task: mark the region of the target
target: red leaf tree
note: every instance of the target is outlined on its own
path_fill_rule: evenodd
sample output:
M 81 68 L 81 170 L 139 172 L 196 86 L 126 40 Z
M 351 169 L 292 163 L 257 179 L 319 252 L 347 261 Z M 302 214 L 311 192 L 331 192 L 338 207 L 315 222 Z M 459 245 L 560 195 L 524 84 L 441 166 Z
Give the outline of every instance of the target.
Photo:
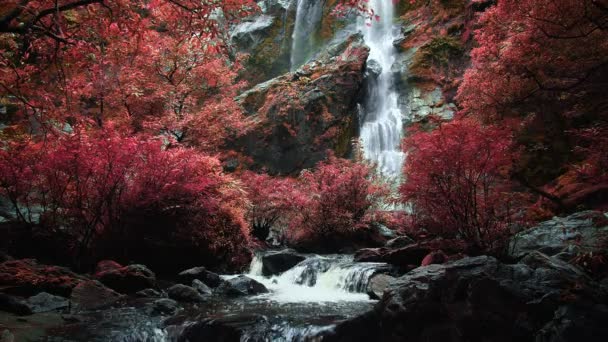
M 491 7 L 482 15 L 479 29 L 476 33 L 477 47 L 471 51 L 472 65 L 467 71 L 458 93 L 458 99 L 466 115 L 473 116 L 489 122 L 495 122 L 507 118 L 517 120 L 517 143 L 524 147 L 516 166 L 516 177 L 522 184 L 551 200 L 559 207 L 564 207 L 559 194 L 550 194 L 539 188 L 559 177 L 574 166 L 598 170 L 608 158 L 606 153 L 602 153 L 602 134 L 595 134 L 608 128 L 608 107 L 606 103 L 606 80 L 608 76 L 608 7 L 604 1 L 586 0 L 501 0 Z M 585 179 L 579 177 L 574 183 L 586 183 Z M 599 172 L 598 176 L 605 178 L 605 172 Z M 593 187 L 593 181 L 587 185 Z
M 293 208 L 293 198 L 298 186 L 296 180 L 291 178 L 275 177 L 262 173 L 260 174 L 248 171 L 241 175 L 242 180 L 248 193 L 248 197 L 251 203 L 246 215 L 252 230 L 252 234 L 261 241 L 265 241 L 268 237 L 271 229 L 280 223 L 285 223 L 290 216 Z
M 483 126 L 473 120 L 458 120 L 442 125 L 432 132 L 415 132 L 404 141 L 405 150 L 408 154 L 404 169 L 405 181 L 400 190 L 403 201 L 412 204 L 416 225 L 450 237 L 458 236 L 471 242 L 480 248 L 491 247 L 494 241 L 506 232 L 513 210 L 513 200 L 508 176 L 514 156 L 511 150 L 511 136 L 508 130 L 492 126 Z

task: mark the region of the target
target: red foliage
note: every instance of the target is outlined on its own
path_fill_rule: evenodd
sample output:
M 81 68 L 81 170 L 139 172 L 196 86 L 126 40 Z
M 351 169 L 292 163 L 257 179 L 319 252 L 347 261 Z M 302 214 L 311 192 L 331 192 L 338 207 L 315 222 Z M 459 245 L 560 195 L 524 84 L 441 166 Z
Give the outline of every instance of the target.
M 134 238 L 135 226 L 155 223 L 150 218 L 170 220 L 181 217 L 181 224 L 172 232 L 173 238 L 191 242 L 198 248 L 224 255 L 240 247 L 249 234 L 243 217 L 245 198 L 232 179 L 222 174 L 218 160 L 190 149 L 178 148 L 163 150 L 160 141 L 133 137 L 125 137 L 108 128 L 98 131 L 77 130 L 72 134 L 58 134 L 41 141 L 28 139 L 22 142 L 12 142 L 0 150 L 0 193 L 10 199 L 20 220 L 30 224 L 39 223 L 48 230 L 70 229 L 74 237 L 72 255 L 79 257 L 87 253 L 97 239 L 105 235 L 114 236 L 119 241 Z M 137 230 L 137 239 L 154 232 Z
M 297 188 L 296 179 L 277 177 L 273 177 L 267 174 L 258 174 L 253 172 L 247 171 L 240 176 L 248 193 L 248 197 L 251 203 L 246 215 L 252 230 L 252 234 L 260 240 L 265 241 L 269 234 L 271 228 L 281 221 L 289 217 L 293 204 L 293 195 Z
M 342 239 L 346 239 L 368 229 L 372 219 L 373 211 L 382 205 L 384 199 L 388 198 L 388 189 L 379 179 L 368 165 L 330 156 L 327 161 L 322 162 L 313 170 L 303 172 L 299 179 L 299 189 L 290 196 L 293 208 L 293 216 L 290 223 L 290 238 L 295 241 L 308 240 L 318 241 L 322 244 L 331 244 Z
M 488 121 L 495 121 L 507 117 L 519 118 L 517 141 L 525 149 L 517 163 L 518 174 L 528 179 L 521 184 L 543 185 L 574 169 L 580 177 L 567 181 L 581 188 L 594 186 L 593 182 L 586 181 L 587 175 L 605 180 L 605 172 L 608 159 L 604 146 L 608 115 L 605 81 L 608 76 L 608 35 L 606 35 L 608 12 L 605 2 L 592 0 L 503 0 L 482 14 L 480 29 L 475 33 L 479 46 L 471 52 L 472 66 L 466 73 L 457 96 L 467 115 L 473 115 Z M 554 197 L 560 197 L 561 193 L 553 193 Z
M 224 24 L 214 18 L 214 12 L 222 10 L 228 20 L 247 14 L 257 6 L 251 0 L 236 0 L 216 2 L 152 0 L 145 3 L 127 0 L 113 1 L 102 5 L 100 1 L 59 1 L 59 10 L 55 9 L 56 1 L 44 0 L 18 6 L 16 0 L 5 5 L 10 16 L 0 16 L 0 97 L 7 97 L 14 105 L 13 123 L 21 124 L 25 130 L 48 129 L 55 124 L 90 119 L 102 126 L 109 120 L 124 127 L 125 132 L 147 130 L 154 134 L 164 133 L 178 141 L 188 141 L 209 151 L 220 145 L 227 136 L 244 131 L 246 127 L 240 111 L 233 99 L 243 84 L 235 83 L 239 63 L 230 62 L 223 53 L 225 30 Z
M 406 182 L 400 188 L 403 201 L 411 204 L 414 210 L 413 214 L 419 226 L 436 231 L 446 236 L 457 235 L 482 248 L 490 247 L 499 237 L 506 233 L 510 217 L 513 212 L 513 202 L 508 175 L 514 155 L 510 150 L 511 136 L 507 130 L 491 126 L 482 126 L 477 122 L 469 120 L 457 120 L 443 125 L 431 132 L 416 132 L 405 140 L 405 148 L 409 155 L 404 170 Z
M 601 75 L 605 75 L 608 58 L 608 38 L 605 33 L 608 9 L 598 1 L 588 0 L 504 0 L 487 10 L 481 19 L 482 27 L 475 33 L 479 46 L 472 51 L 473 66 L 467 72 L 459 92 L 461 103 L 468 112 L 488 117 L 508 114 L 512 110 L 516 112 L 522 108 L 508 106 L 531 98 L 535 99 L 546 94 L 562 104 L 561 113 L 565 115 L 580 115 L 574 105 L 581 102 L 584 98 L 573 99 L 577 94 L 589 98 L 596 98 L 600 89 L 593 83 L 602 82 Z

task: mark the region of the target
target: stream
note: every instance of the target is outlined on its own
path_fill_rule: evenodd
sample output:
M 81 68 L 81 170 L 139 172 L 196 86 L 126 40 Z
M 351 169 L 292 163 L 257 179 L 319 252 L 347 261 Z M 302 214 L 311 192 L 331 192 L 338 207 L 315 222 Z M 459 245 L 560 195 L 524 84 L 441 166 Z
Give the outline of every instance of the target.
M 366 293 L 371 276 L 380 271 L 387 271 L 388 265 L 380 263 L 354 263 L 351 255 L 306 255 L 306 259 L 282 274 L 270 277 L 262 276 L 262 253 L 254 257 L 247 275 L 265 285 L 270 292 L 258 295 L 236 298 L 212 295 L 206 303 L 186 305 L 172 317 L 149 315 L 148 309 L 151 300 L 130 297 L 111 308 L 85 313 L 86 319 L 80 323 L 71 324 L 53 329 L 46 341 L 114 341 L 127 342 L 144 341 L 148 342 L 187 341 L 184 337 L 184 331 L 195 329 L 200 322 L 219 322 L 239 329 L 239 341 L 310 341 L 323 332 L 332 328 L 338 322 L 361 314 L 371 309 L 375 302 Z M 235 340 L 223 335 L 225 329 L 220 329 L 195 341 L 230 341 Z M 227 279 L 237 275 L 226 275 L 222 278 Z

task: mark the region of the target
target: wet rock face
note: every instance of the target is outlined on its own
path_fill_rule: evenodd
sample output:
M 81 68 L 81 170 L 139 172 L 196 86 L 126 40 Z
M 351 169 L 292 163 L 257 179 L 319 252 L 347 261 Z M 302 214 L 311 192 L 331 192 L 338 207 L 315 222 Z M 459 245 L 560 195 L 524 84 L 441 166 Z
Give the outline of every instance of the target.
M 295 21 L 295 6 L 288 1 L 259 1 L 262 12 L 245 19 L 231 29 L 231 42 L 235 50 L 248 56 L 245 60 L 245 67 L 241 74 L 241 78 L 253 86 L 289 71 L 292 42 L 292 37 Z
M 307 258 L 303 256 L 299 255 L 294 252 L 287 251 L 278 252 L 267 254 L 262 257 L 262 274 L 265 276 L 270 276 L 280 274 L 288 270 Z
M 604 321 L 608 318 L 606 307 L 597 303 L 605 303 L 608 298 L 606 291 L 573 266 L 535 251 L 516 264 L 502 264 L 492 257 L 484 256 L 463 259 L 445 264 L 420 267 L 394 281 L 373 311 L 366 315 L 339 325 L 333 335 L 325 337 L 324 341 L 363 341 L 371 339 L 386 341 L 535 341 L 579 341 L 578 337 L 587 335 L 586 341 L 604 341 L 608 336 Z M 575 323 L 568 318 L 578 318 Z
M 27 302 L 31 308 L 34 313 L 47 312 L 66 308 L 70 305 L 68 299 L 60 296 L 56 296 L 45 292 L 42 292 L 38 294 L 29 298 L 28 298 Z
M 175 313 L 179 310 L 179 305 L 175 300 L 167 298 L 162 298 L 153 302 L 150 311 L 152 315 L 171 315 Z
M 234 278 L 229 279 L 225 281 L 216 289 L 216 293 L 217 293 L 232 297 L 235 297 L 267 293 L 268 291 L 264 285 L 246 276 L 241 275 Z
M 534 251 L 540 251 L 549 255 L 556 255 L 565 260 L 569 259 L 581 252 L 602 252 L 604 246 L 600 243 L 603 241 L 608 241 L 608 219 L 603 213 L 594 211 L 583 211 L 563 218 L 557 217 L 539 224 L 539 225 L 519 233 L 512 238 L 509 245 L 509 254 L 514 258 L 520 258 Z
M 432 255 L 433 263 L 439 263 L 439 260 L 445 261 L 448 255 L 454 255 L 465 251 L 466 247 L 461 241 L 455 241 L 444 239 L 438 239 L 414 243 L 406 244 L 409 238 L 398 238 L 388 243 L 387 247 L 375 248 L 366 248 L 358 250 L 355 254 L 355 261 L 362 262 L 385 262 L 399 267 L 402 269 L 408 270 L 419 266 L 427 256 Z M 438 256 L 438 251 L 442 251 Z
M 395 281 L 396 278 L 389 275 L 383 274 L 378 274 L 373 276 L 370 280 L 367 293 L 373 299 L 381 299 L 385 290 L 389 287 L 391 283 Z
M 332 45 L 318 55 L 318 59 L 304 66 L 295 72 L 286 74 L 259 85 L 242 94 L 238 99 L 249 116 L 249 120 L 258 123 L 256 128 L 233 143 L 233 148 L 242 152 L 253 159 L 253 168 L 266 168 L 271 174 L 294 174 L 305 168 L 311 167 L 324 158 L 328 149 L 334 150 L 338 156 L 346 156 L 350 150 L 351 140 L 355 135 L 358 126 L 356 104 L 363 80 L 368 51 L 360 35 L 353 35 L 342 41 Z
M 174 300 L 184 302 L 205 302 L 205 297 L 198 292 L 195 288 L 180 284 L 177 284 L 167 289 L 167 293 L 168 297 Z
M 194 280 L 198 280 L 210 287 L 215 288 L 219 286 L 223 282 L 219 275 L 213 272 L 209 271 L 204 267 L 196 267 L 180 272 L 178 275 L 178 279 L 182 284 L 186 285 L 190 285 Z
M 155 286 L 156 279 L 155 274 L 143 265 L 129 265 L 119 268 L 112 268 L 95 274 L 95 278 L 110 288 L 122 293 L 134 293 L 144 289 L 150 288 Z
M 95 280 L 91 280 L 80 283 L 73 290 L 70 299 L 76 310 L 91 310 L 109 305 L 121 298 L 121 294 L 105 286 L 100 282 Z

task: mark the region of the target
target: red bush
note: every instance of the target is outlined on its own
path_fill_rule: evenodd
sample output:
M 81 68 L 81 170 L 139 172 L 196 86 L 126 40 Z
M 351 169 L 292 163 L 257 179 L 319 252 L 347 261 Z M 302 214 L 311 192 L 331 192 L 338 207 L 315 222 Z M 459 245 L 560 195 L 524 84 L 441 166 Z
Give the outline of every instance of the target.
M 508 174 L 514 155 L 510 150 L 511 138 L 507 130 L 490 126 L 482 126 L 475 121 L 458 120 L 441 126 L 433 132 L 417 132 L 405 140 L 405 149 L 409 153 L 404 169 L 406 182 L 399 188 L 404 201 L 412 204 L 417 224 L 424 227 L 435 230 L 445 235 L 457 235 L 483 248 L 490 247 L 496 239 L 506 232 L 510 217 L 513 212 L 513 201 Z
M 167 231 L 165 236 L 175 239 L 174 244 L 186 243 L 214 255 L 222 254 L 229 258 L 230 252 L 240 248 L 249 233 L 243 217 L 245 199 L 243 193 L 230 178 L 222 174 L 218 160 L 190 149 L 178 148 L 163 150 L 160 141 L 135 137 L 124 137 L 109 129 L 90 132 L 78 130 L 73 134 L 59 134 L 40 141 L 30 140 L 10 144 L 0 151 L 0 192 L 12 201 L 18 220 L 30 224 L 39 224 L 50 231 L 68 228 L 75 239 L 69 249 L 75 258 L 85 256 L 99 238 L 112 235 L 117 245 L 133 240 L 135 244 L 122 246 L 124 250 L 138 247 L 138 241 L 154 235 L 153 228 Z M 159 227 L 157 222 L 165 222 L 165 227 Z M 124 253 L 130 257 L 136 253 Z M 143 225 L 147 225 L 146 229 L 140 230 Z
M 327 161 L 321 162 L 313 171 L 304 171 L 299 178 L 299 189 L 291 194 L 293 209 L 293 216 L 290 223 L 290 238 L 294 241 L 316 241 L 331 248 L 333 244 L 348 243 L 348 239 L 358 235 L 369 228 L 373 213 L 373 209 L 377 209 L 388 196 L 388 189 L 379 179 L 368 165 L 330 156 Z
M 296 180 L 291 178 L 273 177 L 267 174 L 259 174 L 248 171 L 242 174 L 241 178 L 248 192 L 249 199 L 251 203 L 246 215 L 252 230 L 252 234 L 261 241 L 265 241 L 269 234 L 271 228 L 281 221 L 289 217 L 293 202 L 293 195 L 296 190 L 297 185 Z

